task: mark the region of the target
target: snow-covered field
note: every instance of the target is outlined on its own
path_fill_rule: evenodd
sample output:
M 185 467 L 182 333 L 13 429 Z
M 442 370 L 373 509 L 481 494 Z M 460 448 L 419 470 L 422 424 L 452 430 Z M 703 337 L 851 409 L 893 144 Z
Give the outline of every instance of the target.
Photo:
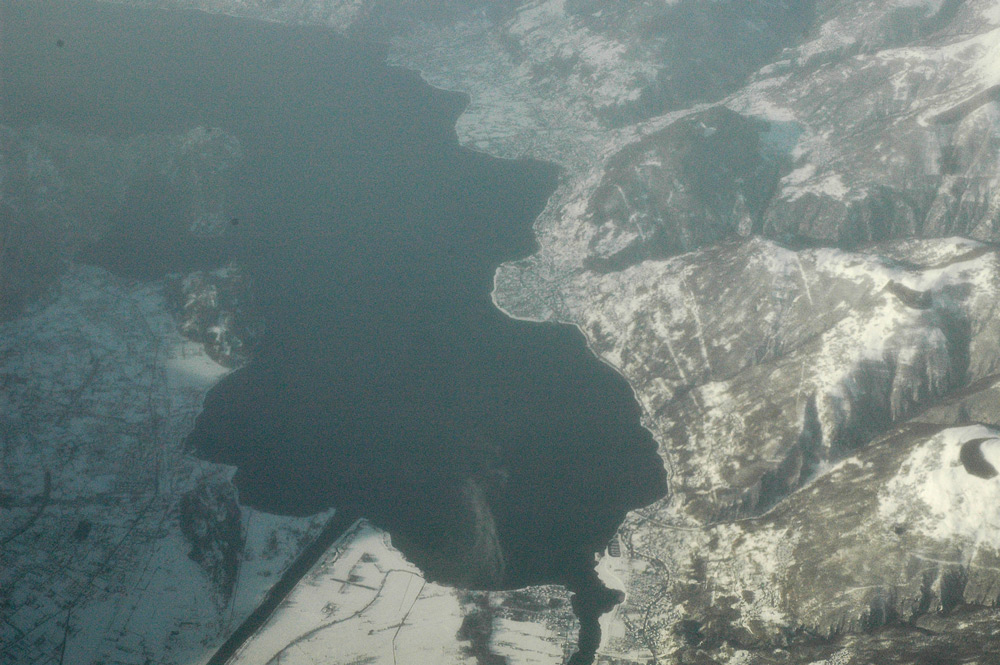
M 255 665 L 259 663 L 295 663 L 324 661 L 335 653 L 338 662 L 472 664 L 476 660 L 466 653 L 469 645 L 456 639 L 462 624 L 461 603 L 454 590 L 423 581 L 418 569 L 390 545 L 388 535 L 361 520 L 348 530 L 313 567 L 286 598 L 281 607 L 243 646 L 229 661 L 233 665 Z
M 221 590 L 207 570 L 188 557 L 192 545 L 180 530 L 181 497 L 202 486 L 227 486 L 233 470 L 196 460 L 182 446 L 209 388 L 228 372 L 205 355 L 203 347 L 181 337 L 163 299 L 161 282 L 138 284 L 119 279 L 98 268 L 75 267 L 62 277 L 56 294 L 21 317 L 0 326 L 0 447 L 0 490 L 6 508 L 0 515 L 0 587 L 3 591 L 0 663 L 87 662 L 203 663 L 241 619 L 254 609 L 268 588 L 331 515 L 302 518 L 280 518 L 243 508 L 241 561 L 231 593 Z

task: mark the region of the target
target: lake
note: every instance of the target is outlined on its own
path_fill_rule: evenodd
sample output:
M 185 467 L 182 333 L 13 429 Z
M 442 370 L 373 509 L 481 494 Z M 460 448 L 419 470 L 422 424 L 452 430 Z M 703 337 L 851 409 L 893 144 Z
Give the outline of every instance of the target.
M 528 255 L 535 247 L 531 224 L 558 182 L 559 170 L 542 162 L 499 160 L 459 147 L 453 126 L 466 98 L 429 87 L 413 72 L 385 66 L 383 47 L 350 42 L 320 28 L 281 26 L 188 12 L 161 12 L 84 3 L 8 3 L 2 49 L 3 122 L 17 125 L 47 122 L 77 131 L 108 135 L 179 131 L 201 125 L 220 128 L 238 137 L 248 155 L 230 211 L 241 223 L 214 242 L 164 230 L 157 222 L 172 214 L 171 192 L 155 183 L 131 197 L 128 234 L 110 235 L 94 261 L 117 273 L 145 280 L 237 260 L 253 275 L 258 313 L 267 326 L 250 364 L 229 376 L 211 392 L 189 442 L 199 456 L 238 467 L 236 482 L 243 503 L 278 513 L 307 514 L 332 505 L 365 517 L 391 532 L 394 543 L 431 578 L 462 586 L 496 588 L 558 582 L 607 605 L 592 569 L 594 552 L 602 550 L 626 512 L 665 494 L 665 472 L 627 383 L 588 351 L 581 333 L 568 326 L 513 321 L 490 303 L 493 274 L 499 263 Z

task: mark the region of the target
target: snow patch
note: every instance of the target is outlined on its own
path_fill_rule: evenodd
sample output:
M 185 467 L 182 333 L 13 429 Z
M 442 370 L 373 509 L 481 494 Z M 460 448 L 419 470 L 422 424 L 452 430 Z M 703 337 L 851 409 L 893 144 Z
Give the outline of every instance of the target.
M 564 661 L 565 654 L 556 634 L 547 627 L 539 623 L 526 621 L 517 621 L 502 617 L 494 620 L 492 637 L 490 643 L 490 652 L 504 658 L 509 665 L 550 665 Z
M 946 429 L 914 450 L 901 466 L 898 473 L 879 495 L 879 515 L 887 523 L 912 525 L 921 533 L 940 542 L 956 542 L 977 547 L 988 547 L 1000 553 L 1000 477 L 984 479 L 968 473 L 959 458 L 962 445 L 968 441 L 981 438 L 992 439 L 981 448 L 990 463 L 1000 463 L 1000 432 L 981 425 Z
M 334 653 L 338 662 L 376 665 L 402 663 L 441 663 L 445 665 L 473 665 L 475 658 L 466 654 L 456 637 L 462 625 L 461 604 L 455 591 L 425 581 L 416 567 L 391 545 L 388 534 L 362 520 L 356 523 L 329 549 L 292 590 L 281 605 L 229 661 L 229 665 L 286 664 L 306 662 L 324 662 Z

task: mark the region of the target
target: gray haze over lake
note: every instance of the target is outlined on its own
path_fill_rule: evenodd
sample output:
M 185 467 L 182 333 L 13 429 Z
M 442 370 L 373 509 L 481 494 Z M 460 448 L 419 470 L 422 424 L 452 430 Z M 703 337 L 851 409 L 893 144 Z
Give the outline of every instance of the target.
M 507 319 L 489 301 L 495 266 L 533 251 L 532 223 L 559 178 L 556 168 L 535 162 L 498 160 L 457 147 L 453 125 L 466 100 L 431 88 L 411 72 L 386 67 L 378 49 L 346 41 L 325 30 L 268 25 L 186 12 L 165 13 L 77 3 L 9 3 L 4 10 L 2 121 L 16 125 L 49 123 L 81 132 L 120 136 L 214 126 L 237 137 L 248 155 L 227 214 L 240 221 L 218 239 L 197 238 L 179 223 L 177 192 L 155 178 L 131 193 L 108 234 L 79 258 L 144 281 L 237 260 L 254 280 L 256 312 L 267 328 L 249 365 L 226 378 L 211 394 L 189 442 L 204 458 L 236 465 L 241 501 L 270 511 L 302 515 L 332 506 L 370 519 L 392 532 L 393 541 L 432 578 L 481 588 L 560 582 L 581 593 L 586 625 L 596 627 L 593 608 L 609 601 L 592 570 L 594 552 L 604 546 L 626 511 L 652 501 L 666 491 L 662 465 L 626 381 L 592 357 L 578 331 L 565 326 L 532 324 Z

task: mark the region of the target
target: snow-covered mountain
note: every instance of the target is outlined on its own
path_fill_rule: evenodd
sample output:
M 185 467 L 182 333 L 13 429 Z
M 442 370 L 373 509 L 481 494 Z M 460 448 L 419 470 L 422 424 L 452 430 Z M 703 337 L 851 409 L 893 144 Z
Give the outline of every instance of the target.
M 901 663 L 1000 659 L 996 606 L 1000 603 L 1000 268 L 1000 6 L 990 0 L 653 1 L 554 0 L 405 2 L 401 0 L 154 0 L 163 7 L 190 7 L 272 21 L 317 23 L 358 38 L 387 40 L 389 62 L 417 70 L 432 84 L 470 97 L 456 128 L 462 144 L 494 155 L 552 160 L 564 168 L 559 187 L 536 223 L 537 253 L 497 269 L 493 302 L 514 318 L 575 323 L 596 354 L 628 379 L 656 440 L 671 483 L 668 497 L 630 514 L 596 567 L 604 582 L 625 596 L 603 619 L 597 663 Z M 32 629 L 5 645 L 43 638 L 50 654 L 78 640 L 110 639 L 108 657 L 138 663 L 140 651 L 162 662 L 192 662 L 200 644 L 215 644 L 256 599 L 323 520 L 273 519 L 227 504 L 226 472 L 179 455 L 174 447 L 208 387 L 224 370 L 204 356 L 240 347 L 216 329 L 230 314 L 205 305 L 227 275 L 196 275 L 173 287 L 200 344 L 180 337 L 166 299 L 149 287 L 122 284 L 95 269 L 39 271 L 38 284 L 59 280 L 61 296 L 35 305 L 3 326 L 4 413 L 23 414 L 5 425 L 2 498 L 15 528 L 3 530 L 3 585 L 22 594 L 4 598 L 5 612 L 28 612 Z M 293 640 L 322 651 L 348 627 L 373 631 L 350 648 L 373 662 L 560 663 L 573 651 L 576 628 L 565 591 L 467 592 L 430 586 L 371 527 L 361 524 L 311 570 L 297 589 L 233 662 L 251 663 L 256 649 L 290 663 Z M 210 227 L 224 183 L 199 178 L 199 164 L 239 159 L 238 145 L 204 132 L 100 145 L 46 129 L 25 137 L 5 128 L 0 135 L 0 207 L 46 186 L 73 212 L 72 183 L 122 196 L 129 178 L 94 179 L 63 146 L 71 140 L 112 163 L 135 164 L 148 152 L 198 154 L 170 171 L 193 196 L 190 208 Z M 153 426 L 163 428 L 163 475 L 134 484 L 144 501 L 124 502 L 112 489 L 130 480 L 128 457 L 150 449 L 130 444 Z M 48 571 L 77 557 L 81 542 L 100 542 L 59 589 L 15 546 L 41 548 L 44 537 L 52 550 Z M 205 607 L 167 603 L 172 623 L 142 618 L 143 598 L 191 598 L 171 586 L 182 566 Z M 251 584 L 225 577 L 225 562 L 238 549 L 261 569 Z M 93 594 L 93 626 L 63 614 L 61 602 L 70 594 Z M 154 532 L 129 560 L 111 522 Z M 189 528 L 164 526 L 165 515 L 197 503 Z M 400 621 L 400 653 L 376 636 Z M 233 545 L 205 535 L 236 532 L 246 543 Z M 85 433 L 97 426 L 123 430 L 109 439 Z M 41 414 L 35 387 L 56 396 Z M 162 406 L 138 413 L 134 394 Z M 126 349 L 149 365 L 112 360 Z M 99 439 L 111 442 L 82 451 L 72 443 Z M 50 451 L 30 444 L 41 439 L 62 442 Z M 25 301 L 42 289 L 26 281 Z M 82 417 L 77 400 L 95 400 Z

